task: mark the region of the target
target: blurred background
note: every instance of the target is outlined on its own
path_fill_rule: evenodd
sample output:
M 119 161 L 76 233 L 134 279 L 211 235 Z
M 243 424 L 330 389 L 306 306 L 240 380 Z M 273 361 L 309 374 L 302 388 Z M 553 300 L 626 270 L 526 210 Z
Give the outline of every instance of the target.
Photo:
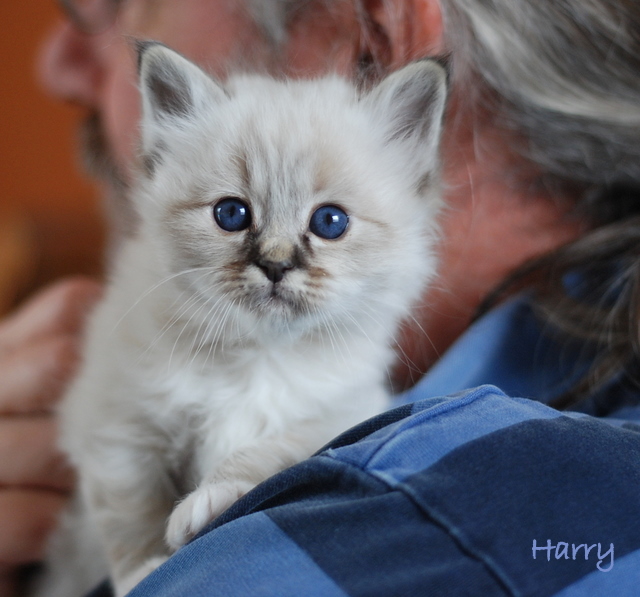
M 35 66 L 39 47 L 59 15 L 55 0 L 6 0 L 0 3 L 0 20 L 3 29 L 0 41 L 0 313 L 4 313 L 39 287 L 62 276 L 76 274 L 100 275 L 103 240 L 102 220 L 97 193 L 87 179 L 82 176 L 76 149 L 76 132 L 80 111 L 47 97 L 38 86 Z

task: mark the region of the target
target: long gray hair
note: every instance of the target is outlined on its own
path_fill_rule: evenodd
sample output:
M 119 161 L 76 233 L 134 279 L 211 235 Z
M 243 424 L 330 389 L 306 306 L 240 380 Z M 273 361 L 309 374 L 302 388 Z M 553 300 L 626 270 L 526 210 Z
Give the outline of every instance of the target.
M 615 379 L 639 386 L 640 377 L 640 4 L 635 0 L 442 0 L 448 46 L 452 54 L 454 75 L 459 83 L 473 79 L 479 90 L 472 99 L 488 107 L 497 125 L 516 133 L 517 151 L 539 171 L 541 183 L 554 187 L 573 200 L 575 210 L 591 225 L 591 231 L 575 242 L 524 265 L 494 293 L 494 298 L 516 281 L 528 280 L 537 290 L 537 309 L 544 322 L 550 323 L 568 339 L 575 338 L 589 345 L 596 357 L 587 375 L 556 402 L 557 406 L 568 407 Z M 568 272 L 580 273 L 590 282 L 578 292 L 567 292 L 565 278 Z
M 461 84 L 473 77 L 498 125 L 513 130 L 523 139 L 518 148 L 523 156 L 538 167 L 542 174 L 568 186 L 592 223 L 596 225 L 618 219 L 640 209 L 640 196 L 619 191 L 640 191 L 640 4 L 635 0 L 557 0 L 542 2 L 535 0 L 442 0 L 447 40 L 453 58 L 454 75 Z M 612 200 L 611 193 L 622 196 Z
M 522 172 L 536 171 L 535 184 L 541 185 L 553 196 L 565 198 L 592 229 L 573 243 L 523 266 L 488 299 L 489 304 L 516 282 L 525 281 L 537 290 L 537 307 L 542 318 L 570 337 L 590 344 L 597 356 L 589 374 L 556 404 L 566 407 L 600 388 L 613 378 L 626 375 L 627 381 L 640 385 L 640 4 L 635 0 L 441 0 L 444 20 L 445 42 L 451 66 L 452 91 L 463 88 L 469 111 L 479 110 L 507 133 L 513 149 L 529 167 Z M 361 0 L 251 0 L 262 7 L 262 16 L 276 14 L 282 19 L 277 29 L 272 19 L 262 21 L 282 42 L 287 16 L 307 5 L 354 2 L 365 16 Z M 600 281 L 580 298 L 568 294 L 562 279 L 573 270 Z M 385 66 L 373 55 L 359 64 L 375 75 L 384 73 Z M 362 18 L 362 38 L 377 34 L 369 20 Z M 387 0 L 391 10 L 403 0 Z M 606 306 L 597 295 L 607 296 Z M 607 292 L 613 284 L 616 292 Z M 533 184 L 529 177 L 523 184 Z

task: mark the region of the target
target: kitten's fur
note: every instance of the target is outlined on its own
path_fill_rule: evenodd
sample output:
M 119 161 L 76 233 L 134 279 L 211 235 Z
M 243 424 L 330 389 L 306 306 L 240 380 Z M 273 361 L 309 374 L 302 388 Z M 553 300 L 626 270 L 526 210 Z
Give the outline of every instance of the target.
M 414 62 L 365 94 L 337 76 L 314 81 L 281 82 L 258 76 L 232 77 L 223 87 L 190 62 L 158 43 L 141 48 L 142 146 L 145 167 L 134 195 L 142 227 L 122 248 L 104 298 L 93 317 L 88 334 L 84 365 L 61 409 L 63 445 L 80 474 L 81 495 L 102 536 L 117 594 L 122 596 L 153 567 L 261 480 L 310 455 L 339 432 L 381 411 L 387 404 L 386 377 L 393 358 L 392 342 L 398 327 L 434 272 L 435 217 L 440 206 L 437 151 L 445 98 L 445 74 L 435 62 Z M 223 197 L 241 197 L 252 211 L 252 226 L 240 232 L 226 232 L 215 223 L 211 208 Z M 340 205 L 350 217 L 346 233 L 334 240 L 321 239 L 308 229 L 312 213 L 322 204 Z M 281 281 L 271 282 L 259 261 L 290 262 Z M 74 514 L 72 527 L 86 524 Z M 59 594 L 72 597 L 67 586 Z

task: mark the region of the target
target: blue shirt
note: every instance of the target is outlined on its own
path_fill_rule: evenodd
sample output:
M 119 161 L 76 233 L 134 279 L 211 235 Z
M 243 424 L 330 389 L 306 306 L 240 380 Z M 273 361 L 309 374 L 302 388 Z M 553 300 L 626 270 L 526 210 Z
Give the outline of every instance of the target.
M 578 346 L 563 345 L 535 321 L 525 296 L 500 306 L 471 327 L 414 389 L 399 398 L 393 409 L 346 432 L 312 458 L 269 479 L 239 501 L 131 592 L 131 597 L 206 596 L 296 597 L 417 596 L 639 596 L 640 590 L 640 409 L 636 394 L 615 381 L 580 406 L 581 412 L 561 413 L 545 405 L 586 369 L 590 356 Z

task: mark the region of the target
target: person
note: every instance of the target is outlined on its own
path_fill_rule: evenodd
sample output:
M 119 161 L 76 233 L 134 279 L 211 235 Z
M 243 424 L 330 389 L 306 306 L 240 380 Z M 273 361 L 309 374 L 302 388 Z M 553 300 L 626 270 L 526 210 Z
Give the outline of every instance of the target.
M 78 2 L 64 0 L 64 15 L 44 47 L 39 70 L 49 91 L 88 112 L 85 135 L 90 168 L 100 180 L 113 213 L 115 237 L 135 231 L 135 218 L 127 206 L 127 191 L 136 162 L 138 104 L 134 39 L 159 39 L 222 77 L 233 70 L 249 68 L 298 78 L 335 70 L 366 84 L 411 60 L 445 54 L 450 70 L 450 97 L 442 148 L 447 207 L 444 215 L 439 279 L 399 342 L 400 364 L 393 379 L 398 390 L 416 386 L 397 401 L 399 407 L 336 440 L 326 452 L 274 478 L 242 500 L 133 591 L 138 595 L 224 594 L 281 595 L 508 594 L 633 595 L 639 578 L 638 418 L 638 224 L 640 173 L 640 7 L 624 0 L 562 0 L 541 4 L 531 0 L 250 0 L 145 0 Z M 0 370 L 25 373 L 0 389 L 2 421 L 0 470 L 0 555 L 7 595 L 18 566 L 41 557 L 43 541 L 71 485 L 71 473 L 57 464 L 51 409 L 73 369 L 83 315 L 99 293 L 92 283 L 77 281 L 50 290 L 3 324 L 0 333 Z M 554 401 L 592 415 L 562 414 L 540 403 Z M 488 296 L 492 310 L 470 327 L 474 313 Z M 501 298 L 525 287 L 528 292 L 495 307 Z

